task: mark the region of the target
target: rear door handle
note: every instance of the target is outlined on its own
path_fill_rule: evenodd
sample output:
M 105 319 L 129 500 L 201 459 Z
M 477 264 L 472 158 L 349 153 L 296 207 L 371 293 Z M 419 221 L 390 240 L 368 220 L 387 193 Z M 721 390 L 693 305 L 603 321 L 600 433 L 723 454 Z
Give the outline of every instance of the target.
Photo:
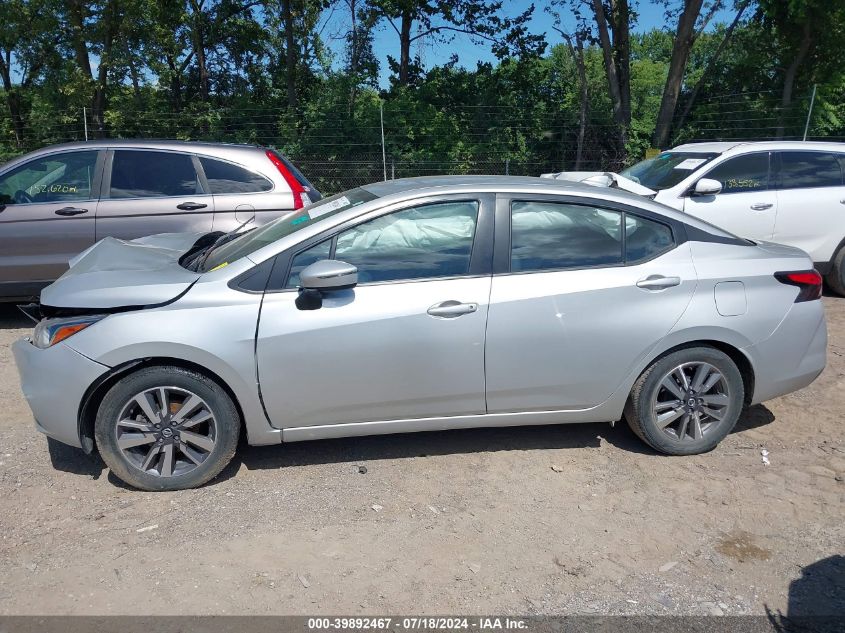
M 750 208 L 753 210 L 765 210 L 770 208 L 773 207 L 773 203 L 754 203 L 756 204 L 752 204 Z
M 428 315 L 446 318 L 454 318 L 462 315 L 476 312 L 478 308 L 478 303 L 463 303 L 453 300 L 450 300 L 432 305 L 427 311 Z
M 679 285 L 682 280 L 678 277 L 668 277 L 660 275 L 651 275 L 636 282 L 637 287 L 648 290 L 659 290 Z
M 66 216 L 73 216 L 83 214 L 88 212 L 88 209 L 83 208 L 71 207 L 65 207 L 55 211 L 55 215 Z
M 185 203 L 178 204 L 176 208 L 183 210 L 195 210 L 205 208 L 209 205 L 203 203 L 189 202 L 183 202 Z

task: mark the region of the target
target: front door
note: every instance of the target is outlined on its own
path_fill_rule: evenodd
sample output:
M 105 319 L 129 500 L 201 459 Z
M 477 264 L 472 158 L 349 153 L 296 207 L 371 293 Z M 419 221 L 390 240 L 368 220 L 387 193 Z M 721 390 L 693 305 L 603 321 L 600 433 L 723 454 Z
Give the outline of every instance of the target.
M 0 176 L 0 296 L 21 296 L 35 294 L 44 286 L 57 278 L 67 269 L 69 260 L 93 244 L 95 237 L 95 215 L 102 162 L 99 151 L 89 150 L 56 153 L 34 159 Z
M 733 157 L 717 165 L 701 176 L 722 182 L 722 191 L 715 195 L 690 195 L 685 199 L 684 211 L 742 237 L 754 240 L 772 240 L 778 208 L 778 199 L 774 188 L 770 186 L 770 154 L 766 151 Z
M 110 236 L 128 240 L 160 233 L 211 232 L 214 214 L 213 196 L 205 191 L 192 155 L 187 153 L 128 149 L 115 149 L 107 161 L 101 200 L 97 208 L 96 231 L 97 240 Z
M 474 238 L 478 243 L 481 216 L 492 212 L 481 198 L 439 201 L 398 210 L 359 224 L 297 254 L 291 261 L 290 272 L 282 288 L 267 291 L 262 307 L 257 340 L 258 375 L 264 404 L 273 425 L 279 428 L 485 413 L 484 378 L 484 341 L 490 274 L 476 274 L 490 263 L 483 261 L 483 248 L 472 249 Z M 330 257 L 353 264 L 359 269 L 359 285 L 351 290 L 325 293 L 322 309 L 301 312 L 294 304 L 299 271 L 314 261 Z
M 665 337 L 683 313 L 697 284 L 688 245 L 676 245 L 672 227 L 660 221 L 590 204 L 514 199 L 497 216 L 496 239 L 496 273 L 493 278 L 487 329 L 486 357 L 488 413 L 585 409 L 602 403 L 615 391 L 636 365 Z

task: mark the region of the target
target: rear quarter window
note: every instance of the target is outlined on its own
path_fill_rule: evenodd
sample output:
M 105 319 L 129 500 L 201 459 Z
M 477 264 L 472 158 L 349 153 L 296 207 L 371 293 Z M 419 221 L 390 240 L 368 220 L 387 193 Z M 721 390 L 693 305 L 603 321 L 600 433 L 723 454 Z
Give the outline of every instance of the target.
M 256 193 L 269 191 L 273 189 L 273 183 L 266 178 L 245 168 L 225 161 L 202 157 L 199 157 L 211 194 L 225 194 Z

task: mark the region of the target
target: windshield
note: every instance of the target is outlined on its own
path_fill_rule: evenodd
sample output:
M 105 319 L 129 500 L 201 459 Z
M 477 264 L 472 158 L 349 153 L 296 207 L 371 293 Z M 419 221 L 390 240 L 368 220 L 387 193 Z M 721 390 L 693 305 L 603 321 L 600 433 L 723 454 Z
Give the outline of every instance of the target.
M 242 235 L 213 249 L 202 265 L 200 272 L 206 272 L 226 265 L 252 253 L 265 246 L 311 225 L 317 220 L 326 218 L 353 207 L 372 200 L 379 197 L 364 189 L 357 188 L 322 200 L 301 210 L 278 219 Z
M 667 189 L 677 184 L 715 158 L 720 154 L 714 153 L 672 152 L 664 152 L 655 157 L 644 160 L 621 172 L 621 175 L 655 191 Z

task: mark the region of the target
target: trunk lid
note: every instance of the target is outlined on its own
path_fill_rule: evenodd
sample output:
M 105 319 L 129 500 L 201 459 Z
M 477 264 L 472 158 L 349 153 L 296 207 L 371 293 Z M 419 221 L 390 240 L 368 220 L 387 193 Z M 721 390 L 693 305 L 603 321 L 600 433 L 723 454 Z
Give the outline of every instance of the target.
M 183 268 L 178 261 L 205 233 L 172 233 L 151 236 L 128 241 L 106 237 L 70 261 L 70 268 L 57 280 L 41 292 L 41 305 L 48 308 L 85 309 L 112 309 L 151 306 L 169 302 L 182 295 L 202 274 Z
M 567 171 L 544 174 L 540 177 L 575 182 L 596 186 L 616 188 L 643 196 L 647 197 L 651 197 L 655 196 L 657 192 L 619 174 L 613 172 L 589 171 Z

